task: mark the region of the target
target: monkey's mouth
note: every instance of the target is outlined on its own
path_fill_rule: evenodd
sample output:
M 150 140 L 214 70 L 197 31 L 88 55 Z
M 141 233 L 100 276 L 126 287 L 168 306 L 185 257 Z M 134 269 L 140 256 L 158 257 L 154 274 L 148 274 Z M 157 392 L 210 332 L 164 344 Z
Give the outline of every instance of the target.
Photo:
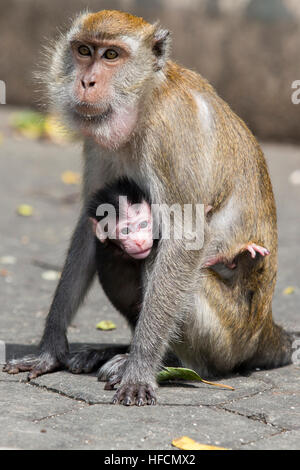
M 74 113 L 73 113 L 75 120 L 82 122 L 83 121 L 86 123 L 94 123 L 98 124 L 105 120 L 109 118 L 112 112 L 112 108 L 109 106 L 104 110 L 98 107 L 94 107 L 86 105 L 77 105 L 74 110 Z
M 147 257 L 150 253 L 151 251 L 151 247 L 145 250 L 134 253 L 128 253 L 129 256 L 135 259 L 143 259 Z

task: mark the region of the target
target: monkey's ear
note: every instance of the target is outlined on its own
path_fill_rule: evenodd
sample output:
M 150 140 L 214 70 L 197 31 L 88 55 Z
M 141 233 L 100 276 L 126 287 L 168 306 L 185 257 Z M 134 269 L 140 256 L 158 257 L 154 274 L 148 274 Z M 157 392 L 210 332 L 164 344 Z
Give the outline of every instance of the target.
M 162 69 L 168 59 L 170 50 L 171 43 L 170 32 L 164 29 L 158 28 L 155 32 L 153 37 L 152 50 L 154 54 L 156 59 L 155 66 L 155 70 L 157 71 Z
M 96 234 L 97 220 L 91 217 L 89 217 L 89 221 L 90 219 L 92 226 L 93 232 L 96 236 Z
M 100 242 L 104 243 L 105 242 L 107 238 L 107 234 L 105 234 L 102 230 L 101 224 L 97 222 L 97 220 L 91 217 L 89 217 L 90 220 L 92 224 L 92 227 L 94 235 L 98 238 Z

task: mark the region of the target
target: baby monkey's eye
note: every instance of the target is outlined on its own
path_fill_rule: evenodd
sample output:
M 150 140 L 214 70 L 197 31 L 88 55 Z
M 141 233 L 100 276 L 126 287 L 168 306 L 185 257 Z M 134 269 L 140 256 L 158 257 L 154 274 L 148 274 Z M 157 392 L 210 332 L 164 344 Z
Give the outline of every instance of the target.
M 140 223 L 139 227 L 142 228 L 146 228 L 148 226 L 148 222 L 146 221 L 144 221 Z
M 128 227 L 126 227 L 122 229 L 121 232 L 124 236 L 125 235 L 129 234 L 130 230 Z
M 85 56 L 89 56 L 91 55 L 91 51 L 90 50 L 87 46 L 83 45 L 82 45 L 78 47 L 78 51 L 80 55 Z
M 117 58 L 119 54 L 114 50 L 112 49 L 107 49 L 103 55 L 103 57 L 107 59 L 112 60 Z

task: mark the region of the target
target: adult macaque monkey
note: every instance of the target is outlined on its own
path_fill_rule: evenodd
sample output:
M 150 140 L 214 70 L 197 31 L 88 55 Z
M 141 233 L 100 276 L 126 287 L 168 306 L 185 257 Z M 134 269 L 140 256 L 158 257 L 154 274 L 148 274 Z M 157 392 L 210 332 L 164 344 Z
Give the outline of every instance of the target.
M 276 213 L 272 189 L 264 157 L 253 135 L 217 94 L 209 83 L 198 74 L 182 67 L 169 60 L 170 39 L 168 31 L 129 14 L 116 11 L 103 11 L 93 14 L 84 14 L 77 18 L 69 32 L 56 43 L 46 80 L 53 106 L 73 129 L 85 137 L 84 149 L 85 167 L 83 197 L 86 202 L 92 193 L 117 177 L 128 176 L 148 192 L 154 204 L 203 204 L 212 206 L 205 224 L 204 246 L 197 251 L 187 250 L 184 240 L 161 239 L 155 259 L 145 263 L 143 303 L 132 341 L 129 354 L 111 360 L 104 366 L 107 385 L 121 383 L 113 399 L 113 403 L 136 404 L 155 403 L 156 372 L 168 347 L 175 351 L 184 365 L 197 370 L 202 376 L 224 374 L 243 366 L 268 368 L 284 365 L 290 361 L 291 343 L 289 336 L 273 322 L 271 304 L 277 269 L 277 240 Z M 11 361 L 5 368 L 8 372 L 30 371 L 29 378 L 63 367 L 72 368 L 72 355 L 68 355 L 67 327 L 85 295 L 95 274 L 95 244 L 87 214 L 83 212 L 74 233 L 64 269 L 48 316 L 38 356 Z M 229 283 L 204 265 L 221 252 L 225 260 L 231 260 L 245 242 L 267 247 L 271 255 L 258 258 L 249 268 L 248 253 L 244 252 Z M 81 353 L 82 364 L 86 359 L 86 353 Z M 94 353 L 100 365 L 101 354 Z

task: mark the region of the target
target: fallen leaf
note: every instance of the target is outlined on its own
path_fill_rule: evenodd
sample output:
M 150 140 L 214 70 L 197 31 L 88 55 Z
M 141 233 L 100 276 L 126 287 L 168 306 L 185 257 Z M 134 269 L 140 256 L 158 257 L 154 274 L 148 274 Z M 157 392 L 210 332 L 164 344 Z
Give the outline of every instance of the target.
M 6 265 L 12 265 L 16 263 L 16 258 L 13 256 L 8 255 L 6 256 L 2 256 L 0 259 L 0 263 Z
M 290 183 L 294 185 L 300 185 L 300 170 L 296 170 L 290 174 L 289 179 Z
M 290 295 L 294 293 L 295 291 L 295 287 L 291 286 L 290 286 L 286 288 L 285 288 L 283 292 L 284 295 Z
M 52 115 L 48 115 L 45 120 L 44 130 L 46 137 L 47 137 L 51 140 L 56 143 L 61 144 L 69 140 L 70 140 L 70 136 L 67 130 L 56 116 Z
M 42 277 L 44 280 L 51 281 L 56 281 L 60 278 L 61 274 L 60 272 L 52 270 L 47 270 L 49 271 L 45 271 L 42 273 Z
M 21 134 L 25 137 L 31 139 L 38 139 L 42 137 L 44 133 L 45 120 L 45 116 L 43 114 L 33 111 L 23 111 L 21 112 L 15 113 L 12 115 L 11 122 L 12 126 Z
M 99 322 L 96 326 L 97 329 L 104 330 L 106 331 L 116 329 L 116 326 L 112 321 L 106 320 Z
M 32 216 L 33 212 L 33 207 L 31 205 L 25 204 L 20 204 L 22 205 L 18 206 L 17 211 L 18 215 L 24 216 L 25 217 Z
M 69 185 L 74 184 L 72 185 L 77 185 L 81 183 L 81 176 L 79 173 L 71 171 L 66 171 L 61 174 L 61 179 L 64 183 Z
M 10 274 L 9 273 L 6 269 L 1 269 L 0 272 L 0 276 L 2 277 L 6 277 Z
M 230 450 L 222 447 L 213 446 L 199 443 L 192 439 L 187 436 L 183 436 L 181 437 L 173 440 L 172 443 L 173 446 L 178 448 L 182 450 Z
M 177 379 L 192 381 L 198 381 L 202 382 L 206 384 L 215 386 L 232 390 L 234 390 L 234 388 L 230 386 L 213 382 L 208 381 L 203 379 L 194 371 L 186 368 L 164 367 L 162 371 L 157 374 L 157 378 L 158 382 Z

